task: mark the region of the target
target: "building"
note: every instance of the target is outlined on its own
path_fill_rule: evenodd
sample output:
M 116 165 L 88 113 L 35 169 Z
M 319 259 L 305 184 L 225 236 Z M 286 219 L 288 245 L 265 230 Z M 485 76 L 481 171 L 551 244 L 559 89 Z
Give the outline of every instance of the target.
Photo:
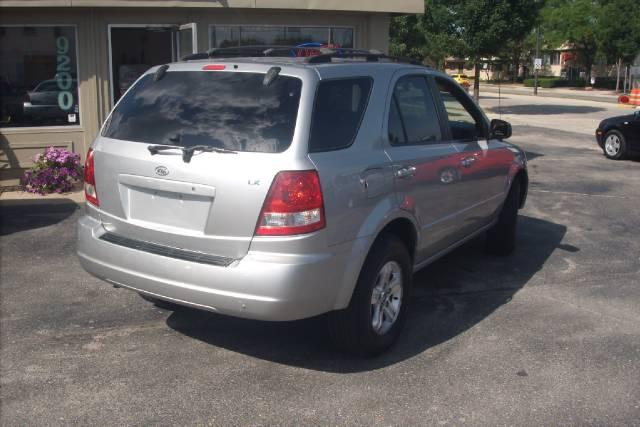
M 135 79 L 150 66 L 174 61 L 188 54 L 206 51 L 211 48 L 248 44 L 296 44 L 315 41 L 348 47 L 387 50 L 390 13 L 424 13 L 424 0 L 398 0 L 391 2 L 376 0 L 102 0 L 0 0 L 0 186 L 15 185 L 35 154 L 52 145 L 66 148 L 84 154 L 114 103 Z

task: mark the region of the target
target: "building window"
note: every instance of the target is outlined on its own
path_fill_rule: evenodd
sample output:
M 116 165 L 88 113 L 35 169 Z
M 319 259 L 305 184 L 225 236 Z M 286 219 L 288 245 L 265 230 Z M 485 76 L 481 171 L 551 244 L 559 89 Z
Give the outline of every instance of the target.
M 297 45 L 310 42 L 316 42 L 324 44 L 332 44 L 339 47 L 354 48 L 354 28 L 320 27 L 271 26 L 241 26 L 215 25 L 209 27 L 210 48 L 220 48 L 237 46 L 262 45 Z
M 76 31 L 74 26 L 0 26 L 0 127 L 69 126 L 79 125 L 78 77 Z

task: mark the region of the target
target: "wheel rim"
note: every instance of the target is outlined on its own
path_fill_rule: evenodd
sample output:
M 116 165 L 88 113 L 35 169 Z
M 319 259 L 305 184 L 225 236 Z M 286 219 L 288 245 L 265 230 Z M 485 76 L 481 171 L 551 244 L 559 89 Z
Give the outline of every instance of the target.
M 450 169 L 445 169 L 447 170 L 442 171 L 440 178 L 440 179 L 442 183 L 447 184 L 454 182 L 456 179 L 456 175 L 455 171 Z
M 402 303 L 402 294 L 403 284 L 402 271 L 399 264 L 395 261 L 389 261 L 381 268 L 376 277 L 376 280 L 371 299 L 371 317 L 372 327 L 375 333 L 379 335 L 384 335 L 390 330 L 397 320 L 399 315 Z
M 610 135 L 606 138 L 605 143 L 605 150 L 608 155 L 613 156 L 617 155 L 619 153 L 621 144 L 620 138 L 616 135 Z

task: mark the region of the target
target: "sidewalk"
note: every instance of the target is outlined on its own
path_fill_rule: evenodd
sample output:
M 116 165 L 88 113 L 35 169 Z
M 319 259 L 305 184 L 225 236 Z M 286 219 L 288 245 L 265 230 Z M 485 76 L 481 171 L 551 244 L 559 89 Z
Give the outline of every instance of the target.
M 581 88 L 538 88 L 538 97 L 548 97 L 566 99 L 584 100 L 617 104 L 619 95 L 615 91 L 598 89 L 588 90 Z M 480 97 L 484 93 L 495 93 L 519 95 L 526 95 L 533 96 L 533 88 L 525 87 L 520 84 L 510 84 L 508 83 L 499 85 L 486 83 L 480 83 Z
M 38 201 L 45 203 L 51 201 L 56 201 L 65 200 L 73 202 L 77 204 L 85 203 L 84 192 L 82 189 L 71 192 L 59 194 L 57 193 L 50 194 L 43 196 L 21 191 L 4 191 L 0 192 L 0 205 L 4 202 L 21 200 Z

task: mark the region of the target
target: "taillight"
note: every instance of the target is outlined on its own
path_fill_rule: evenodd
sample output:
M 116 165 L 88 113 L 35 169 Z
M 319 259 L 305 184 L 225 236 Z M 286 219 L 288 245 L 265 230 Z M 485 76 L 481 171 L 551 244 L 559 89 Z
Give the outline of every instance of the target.
M 96 206 L 99 206 L 99 202 L 96 190 L 95 176 L 94 163 L 94 151 L 91 149 L 89 149 L 86 159 L 85 163 L 84 176 L 84 181 L 85 197 L 88 202 Z
M 274 236 L 291 235 L 309 233 L 324 228 L 326 224 L 323 203 L 323 197 L 317 172 L 313 170 L 306 171 L 283 171 L 278 173 L 272 183 L 263 206 L 254 234 L 261 236 Z

